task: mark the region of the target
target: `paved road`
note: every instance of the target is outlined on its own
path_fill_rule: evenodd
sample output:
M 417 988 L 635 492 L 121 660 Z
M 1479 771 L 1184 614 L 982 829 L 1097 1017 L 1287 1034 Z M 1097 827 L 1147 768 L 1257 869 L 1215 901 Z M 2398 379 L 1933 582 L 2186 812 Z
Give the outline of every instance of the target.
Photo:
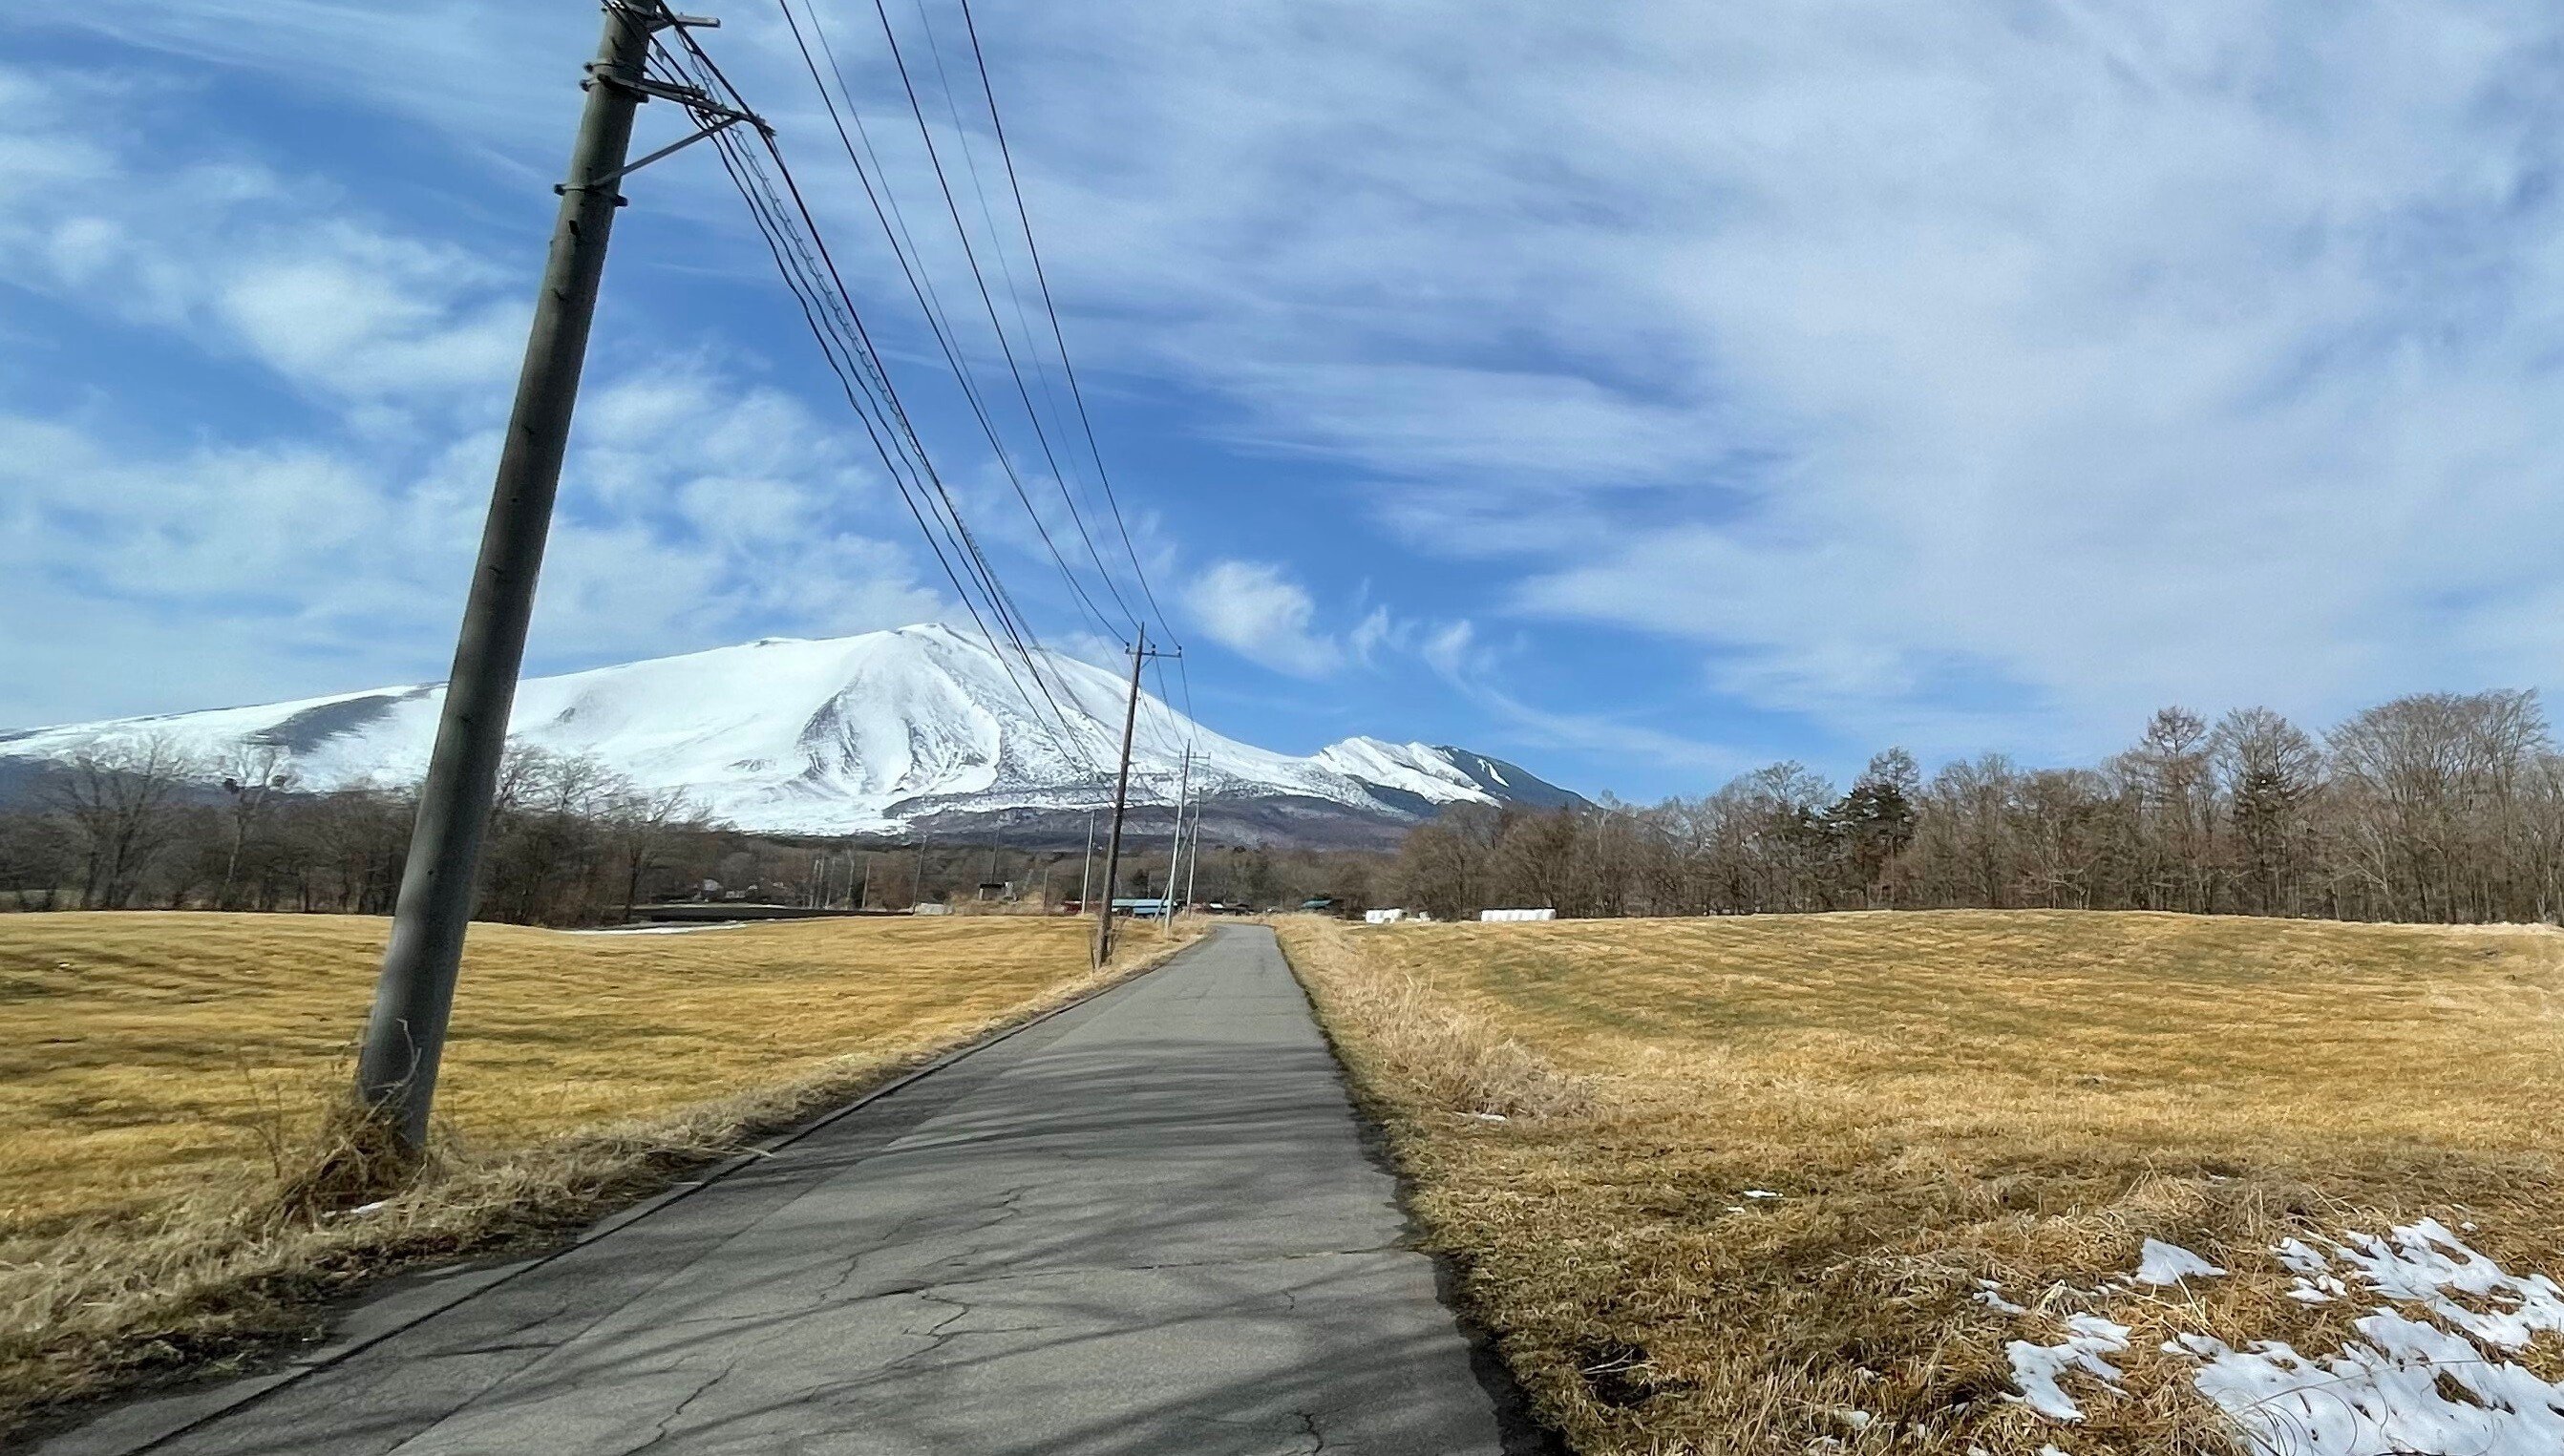
M 43 1447 L 48 1456 L 147 1448 L 174 1456 L 676 1452 L 840 1453 L 1498 1453 L 1507 1443 L 1424 1256 L 1402 1249 L 1391 1177 L 1368 1161 L 1336 1068 L 1267 930 L 1230 926 L 1160 970 L 914 1083 L 748 1168 L 494 1285 L 488 1272 L 423 1285 L 353 1315 L 353 1332 L 394 1328 L 467 1287 L 481 1292 L 329 1364 L 128 1407 Z M 210 1404 L 259 1395 L 208 1417 Z

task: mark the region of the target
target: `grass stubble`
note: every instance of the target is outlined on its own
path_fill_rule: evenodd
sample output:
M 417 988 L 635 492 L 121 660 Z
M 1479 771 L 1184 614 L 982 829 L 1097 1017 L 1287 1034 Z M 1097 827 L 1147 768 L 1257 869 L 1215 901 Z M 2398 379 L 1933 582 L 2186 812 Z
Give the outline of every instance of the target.
M 1132 934 L 1108 970 L 1090 971 L 1083 923 L 1012 917 L 791 922 L 669 935 L 585 935 L 482 924 L 472 931 L 440 1093 L 435 1162 L 411 1188 L 356 1213 L 313 1204 L 311 1172 L 336 1158 L 352 1037 L 366 1006 L 389 923 L 367 917 L 128 914 L 0 917 L 0 1437 L 34 1415 L 163 1377 L 229 1368 L 318 1331 L 327 1304 L 386 1274 L 458 1257 L 536 1246 L 970 1041 L 1138 972 L 1191 938 Z
M 2191 1364 L 2157 1350 L 2177 1333 L 2333 1351 L 2374 1300 L 2303 1306 L 2270 1249 L 2279 1239 L 2440 1217 L 2513 1272 L 2555 1271 L 2564 1236 L 2556 1147 L 2564 1096 L 2564 937 L 2543 929 L 2365 926 L 2135 914 L 1948 912 L 1718 920 L 1355 928 L 1313 918 L 1281 917 L 1283 941 L 1366 1102 L 1387 1127 L 1429 1243 L 1455 1260 L 1463 1302 L 1494 1334 L 1542 1417 L 1588 1453 L 1930 1452 L 2234 1453 L 2234 1429 L 2189 1383 Z M 2072 1376 L 2086 1420 L 2059 1425 L 2013 1401 L 2007 1342 L 2059 1340 L 2064 1316 L 2088 1310 L 2133 1327 L 2121 1394 Z M 2149 1236 L 2192 1248 L 2233 1273 L 2160 1291 L 2124 1282 Z M 2564 1374 L 2564 1349 L 2535 1345 L 2519 1358 L 2550 1379 Z M 2007 1314 L 1976 1298 L 1985 1279 L 2029 1313 Z

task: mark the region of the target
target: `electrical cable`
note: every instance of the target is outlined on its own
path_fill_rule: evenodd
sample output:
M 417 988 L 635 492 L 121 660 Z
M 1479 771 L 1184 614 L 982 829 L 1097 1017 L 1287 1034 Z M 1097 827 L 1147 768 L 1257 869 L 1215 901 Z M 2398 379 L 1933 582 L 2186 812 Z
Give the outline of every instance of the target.
M 982 391 L 966 359 L 902 212 L 829 44 L 815 8 L 808 7 L 811 33 L 846 99 L 842 115 L 787 0 L 777 0 L 796 47 L 904 276 L 975 419 L 1062 577 L 1094 626 L 1118 642 L 1126 642 L 1069 566 L 1027 491 L 985 405 Z M 868 169 L 847 129 L 846 116 L 851 115 L 874 164 Z M 1102 562 L 1089 536 L 1085 544 L 1102 574 Z M 881 188 L 877 192 L 872 173 L 882 172 Z M 1077 520 L 1080 534 L 1086 536 L 1084 522 Z
M 1095 730 L 1097 722 L 1016 604 L 929 454 L 880 357 L 802 190 L 768 128 L 755 126 L 789 206 L 747 144 L 719 129 L 712 132 L 718 150 L 825 359 L 956 593 L 1016 691 L 1042 722 L 1037 692 L 1076 748 L 1070 757 L 1092 761 L 1087 743 L 1042 673 L 1043 662 L 1077 708 L 1077 723 Z M 1091 624 L 1128 647 L 1069 563 L 1016 469 L 892 184 L 812 0 L 803 0 L 810 31 L 845 103 L 842 114 L 788 1 L 777 0 L 800 56 L 897 261 L 973 415 L 1053 563 Z M 1107 594 L 1136 632 L 1144 627 L 1097 544 L 1022 369 L 1030 361 L 1055 418 L 1062 413 L 1030 322 L 924 0 L 918 10 L 988 237 L 1028 351 L 1020 358 L 1001 320 L 909 64 L 882 0 L 872 2 L 973 284 L 1041 455 Z M 981 93 L 1007 177 L 1008 191 L 1079 427 L 1135 581 L 1178 665 L 1188 749 L 1198 744 L 1188 674 L 1176 635 L 1156 596 L 1106 466 L 1037 245 L 968 0 L 959 0 Z M 652 41 L 664 65 L 709 93 L 726 93 L 742 111 L 748 110 L 737 88 L 682 27 L 683 59 Z M 1159 702 L 1172 706 L 1162 662 L 1155 665 Z M 1008 648 L 1033 685 L 1029 692 L 1008 663 Z M 1165 725 L 1152 722 L 1150 736 L 1163 739 Z
M 901 79 L 905 95 L 968 267 L 976 290 L 1027 418 L 1032 425 L 1040 452 L 1055 481 L 1065 482 L 1067 477 L 1061 468 L 1023 377 L 1023 372 L 996 312 L 983 270 L 962 219 L 940 148 L 936 145 L 914 80 L 883 0 L 872 0 L 887 45 Z M 1132 619 L 1136 628 L 1139 619 L 1134 614 Z M 1112 577 L 1106 572 L 1108 586 Z
M 1071 359 L 1025 204 L 968 0 L 958 0 L 984 96 L 1038 287 L 1085 439 L 1109 507 L 1142 592 L 1171 646 L 1182 646 L 1151 588 L 1106 468 L 1079 381 Z
M 892 386 L 786 163 L 771 136 L 760 126 L 758 131 L 807 234 L 796 232 L 751 152 L 725 128 L 712 132 L 716 147 L 826 360 L 957 595 L 992 650 L 999 644 L 962 578 L 973 582 L 1063 732 L 1082 749 L 1085 745 L 1039 671 L 1048 651 L 1025 641 L 1028 629 L 929 458 Z M 715 80 L 746 112 L 745 100 L 690 37 L 681 37 L 704 75 L 692 75 L 681 60 L 653 39 L 654 58 L 682 84 L 694 83 L 709 94 Z M 998 664 L 1040 724 L 1042 712 L 999 650 Z

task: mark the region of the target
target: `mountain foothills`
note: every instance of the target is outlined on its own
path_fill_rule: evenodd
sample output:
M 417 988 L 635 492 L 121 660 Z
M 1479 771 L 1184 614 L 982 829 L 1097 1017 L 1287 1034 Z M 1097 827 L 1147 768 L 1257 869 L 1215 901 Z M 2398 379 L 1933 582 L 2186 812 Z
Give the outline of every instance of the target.
M 1055 652 L 1036 653 L 1037 676 L 974 635 L 933 623 L 828 640 L 777 639 L 523 682 L 514 708 L 511 736 L 534 747 L 590 758 L 646 790 L 682 790 L 710 813 L 746 829 L 776 833 L 897 834 L 916 826 L 961 830 L 998 820 L 1020 836 L 1082 835 L 1088 811 L 1110 805 L 1129 683 L 1120 675 Z M 1134 736 L 1132 794 L 1136 803 L 1170 804 L 1182 785 L 1190 745 L 1190 790 L 1213 833 L 1283 844 L 1348 847 L 1386 843 L 1453 803 L 1559 807 L 1585 800 L 1508 762 L 1448 746 L 1352 737 L 1303 758 L 1265 750 L 1204 728 L 1154 695 L 1142 694 Z M 441 684 L 388 688 L 279 704 L 81 724 L 0 733 L 0 767 L 15 758 L 21 781 L 56 765 L 156 740 L 203 764 L 239 761 L 244 751 L 273 750 L 297 787 L 320 790 L 414 780 L 424 771 L 443 700 Z

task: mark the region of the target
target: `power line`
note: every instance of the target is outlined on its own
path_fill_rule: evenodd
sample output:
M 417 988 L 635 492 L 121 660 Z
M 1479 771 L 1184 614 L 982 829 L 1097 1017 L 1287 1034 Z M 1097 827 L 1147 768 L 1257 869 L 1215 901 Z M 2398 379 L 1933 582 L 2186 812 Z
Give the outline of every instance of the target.
M 905 56 L 899 44 L 883 0 L 874 0 L 874 7 L 923 143 L 979 297 L 1027 419 L 1031 423 L 1041 453 L 1055 480 L 1065 483 L 1067 477 L 1060 466 L 1024 380 L 1022 370 L 995 310 L 987 282 L 960 212 L 940 150 L 936 144 Z M 1106 584 L 1111 585 L 1111 574 L 1105 571 Z M 1121 603 L 1127 615 L 1131 614 L 1127 602 Z M 1144 575 L 1140 580 L 1145 593 L 1147 584 Z M 1166 626 L 1161 612 L 1161 627 Z M 1132 558 L 1137 569 L 1136 552 Z M 1151 596 L 1152 610 L 1157 606 Z M 1121 599 L 1116 588 L 1117 603 Z
M 1195 744 L 1198 728 L 1192 710 L 1188 669 L 1184 664 L 1179 642 L 1148 582 L 1146 571 L 1130 535 L 1110 480 L 1075 373 L 1054 300 L 1051 294 L 1015 166 L 988 71 L 984 51 L 977 36 L 974 17 L 966 0 L 958 0 L 970 46 L 973 65 L 993 134 L 998 143 L 1018 227 L 1031 263 L 1063 375 L 1068 379 L 1098 483 L 1103 487 L 1135 577 L 1166 638 L 1175 649 L 1179 681 L 1183 689 L 1185 731 L 1182 747 L 1188 755 Z M 924 0 L 915 0 L 920 21 L 936 63 L 938 76 L 944 84 L 949 112 L 952 116 L 964 161 L 970 172 L 974 192 L 980 202 L 982 217 L 986 221 L 1006 287 L 1015 306 L 1019 322 L 1025 327 L 1029 341 L 1030 325 L 1023 317 L 1021 294 L 1015 287 L 1013 271 L 1006 263 L 1004 245 L 999 239 L 971 148 L 968 129 L 962 122 L 949 76 L 944 67 L 942 48 L 937 42 Z M 876 10 L 883 20 L 885 35 L 900 69 L 904 86 L 908 91 L 913 113 L 918 115 L 921 133 L 927 142 L 932 158 L 934 150 L 931 134 L 918 110 L 916 94 L 880 0 L 874 0 Z M 936 169 L 958 232 L 964 232 L 953 201 L 949 183 L 938 157 Z M 1172 708 L 1173 700 L 1167 689 L 1163 663 L 1152 664 L 1157 677 L 1160 702 Z M 1046 398 L 1051 398 L 1047 373 L 1036 356 L 1036 366 L 1043 377 L 1043 391 Z M 998 325 L 991 306 L 990 320 L 1002 338 L 1003 330 Z M 1164 739 L 1163 729 L 1154 724 L 1152 736 Z M 1040 423 L 1026 398 L 1027 415 L 1034 415 L 1037 432 Z M 986 296 L 984 277 L 978 277 L 984 303 Z M 1019 371 L 1016 379 L 1020 391 L 1021 381 Z M 973 257 L 973 272 L 977 276 L 976 262 Z M 969 252 L 964 233 L 965 256 Z M 1009 351 L 1010 368 L 1014 361 Z
M 1181 646 L 1149 584 L 1106 468 L 1060 322 L 1020 187 L 968 0 L 958 0 L 984 96 L 1038 287 L 1085 439 L 1110 510 L 1143 594 L 1171 644 Z
M 720 153 L 826 360 L 958 597 L 1028 707 L 1037 693 L 1084 760 L 1087 746 L 1042 669 L 1077 703 L 1077 696 L 1010 593 L 927 450 L 874 345 L 817 221 L 770 131 L 759 127 L 759 140 L 781 183 L 782 197 L 745 140 L 716 137 Z M 802 61 L 884 236 L 976 422 L 1048 555 L 1088 620 L 1120 645 L 1122 637 L 1066 557 L 1021 476 L 864 118 L 814 3 L 803 0 L 807 34 L 789 0 L 777 0 Z M 882 0 L 872 4 L 962 253 L 1036 445 L 1106 593 L 1135 631 L 1142 625 L 1079 507 L 1076 474 L 1065 469 L 1023 369 L 1030 362 L 1053 415 L 1061 414 L 989 198 L 931 18 L 917 0 L 920 21 L 1001 277 L 1028 351 L 1020 355 L 1001 318 L 907 55 Z M 960 0 L 978 85 L 1006 175 L 1008 192 L 1081 436 L 1142 599 L 1172 648 L 1177 641 L 1148 576 L 1106 465 L 1048 282 L 970 7 Z M 683 58 L 662 50 L 664 64 L 740 100 L 738 90 L 682 29 Z M 1188 673 L 1176 648 L 1187 744 L 1195 738 Z M 1160 665 L 1157 685 L 1161 702 L 1174 706 Z M 1008 665 L 1009 649 L 1032 688 Z M 1080 702 L 1079 722 L 1094 727 Z
M 1189 727 L 1180 740 L 1168 737 L 1166 725 L 1153 725 L 1153 734 L 1165 750 L 1171 752 L 1189 749 L 1191 742 Z M 1172 696 L 1168 690 L 1163 656 L 1151 664 L 1156 679 L 1158 702 L 1172 710 Z
M 1022 295 L 991 207 L 968 125 L 963 122 L 958 95 L 953 86 L 945 59 L 945 48 L 938 37 L 925 0 L 912 0 L 931 55 L 971 186 L 1010 304 L 1040 386 L 1040 392 L 1055 422 L 1063 415 L 1047 364 L 1033 347 L 1035 335 L 1024 307 Z M 1075 498 L 1062 480 L 1061 492 L 1073 507 Z
M 749 204 L 750 214 L 816 341 L 884 465 L 957 595 L 981 632 L 994 642 L 968 589 L 964 587 L 946 548 L 952 532 L 939 521 L 932 524 L 920 507 L 905 459 L 887 447 L 856 383 L 838 359 L 842 343 L 819 319 L 817 306 L 785 257 L 775 226 L 725 148 L 723 165 Z M 1031 700 L 1019 681 L 1014 683 L 1017 692 Z M 1012 670 L 1000 658 L 1000 664 L 1012 681 Z
M 1063 331 L 1040 265 L 1037 245 L 1011 156 L 982 49 L 976 36 L 975 23 L 965 0 L 959 0 L 970 44 L 973 63 L 992 131 L 998 142 L 1018 225 L 1029 257 L 1033 263 L 1046 314 L 1049 318 L 1062 372 L 1074 382 L 1073 365 L 1069 358 Z M 971 145 L 969 130 L 962 120 L 959 104 L 944 64 L 943 48 L 938 41 L 924 0 L 914 0 L 929 49 L 935 60 L 938 78 L 945 90 L 948 111 L 952 117 L 964 163 L 969 172 L 974 193 L 980 205 L 981 216 L 987 227 L 1004 283 L 1031 353 L 1032 328 L 1024 314 L 1022 298 L 994 219 Z M 1184 729 L 1181 743 L 1176 745 L 1186 763 L 1191 762 L 1197 742 L 1198 726 L 1192 715 L 1188 670 L 1184 665 L 1181 647 L 1148 585 L 1145 570 L 1122 522 L 1117 501 L 1113 498 L 1100 451 L 1089 423 L 1085 431 L 1089 449 L 1099 483 L 1105 487 L 1108 501 L 1112 503 L 1116 521 L 1123 531 L 1125 548 L 1131 561 L 1133 572 L 1174 651 L 1179 679 L 1184 689 Z M 1033 354 L 1036 370 L 1041 378 L 1043 395 L 1056 414 L 1058 407 L 1056 396 L 1052 394 L 1048 370 L 1038 356 Z M 1151 664 L 1157 679 L 1160 703 L 1172 709 L 1174 700 L 1168 691 L 1164 666 L 1161 661 Z M 1163 728 L 1153 725 L 1153 736 L 1164 740 Z M 1079 395 L 1080 421 L 1086 420 L 1082 399 Z M 1062 490 L 1065 495 L 1068 487 L 1063 479 Z M 1032 413 L 1028 399 L 1027 414 Z M 877 10 L 882 0 L 875 0 Z
M 984 584 L 995 612 L 1020 658 L 1065 728 L 1067 723 L 1031 654 L 1039 646 L 1038 637 L 1022 617 L 931 460 L 856 314 L 833 262 L 822 240 L 817 244 L 833 288 L 826 298 L 839 305 L 861 338 L 864 359 L 911 450 Z M 777 166 L 799 216 L 815 239 L 817 227 L 797 186 L 777 154 Z
M 840 69 L 815 7 L 807 6 L 811 30 L 845 99 L 845 114 L 841 114 L 787 0 L 777 0 L 796 47 L 904 276 L 926 316 L 931 330 L 1011 487 L 1029 515 L 1046 550 L 1092 623 L 1118 643 L 1124 641 L 1069 566 L 1032 502 L 986 408 L 981 391 L 963 353 L 908 224 Z M 1102 574 L 1102 562 L 1070 499 L 1072 517 Z M 867 168 L 845 123 L 850 114 L 873 166 Z M 881 172 L 880 190 L 875 189 L 873 172 Z M 1113 592 L 1127 619 L 1131 613 Z
M 1040 659 L 1049 656 L 1032 635 L 928 455 L 875 350 L 806 201 L 769 131 L 758 133 L 793 204 L 787 215 L 752 151 L 722 133 L 714 136 L 726 170 L 744 198 L 815 340 L 946 574 L 984 639 L 995 649 L 998 641 L 962 578 L 970 577 L 1063 732 L 1081 749 L 1085 746 L 1041 674 Z M 746 108 L 744 99 L 714 63 L 681 31 L 680 36 L 698 73 L 690 79 L 716 82 Z M 1040 722 L 1040 709 L 999 650 L 999 665 Z M 682 79 L 689 79 L 685 60 L 656 45 L 653 57 Z

